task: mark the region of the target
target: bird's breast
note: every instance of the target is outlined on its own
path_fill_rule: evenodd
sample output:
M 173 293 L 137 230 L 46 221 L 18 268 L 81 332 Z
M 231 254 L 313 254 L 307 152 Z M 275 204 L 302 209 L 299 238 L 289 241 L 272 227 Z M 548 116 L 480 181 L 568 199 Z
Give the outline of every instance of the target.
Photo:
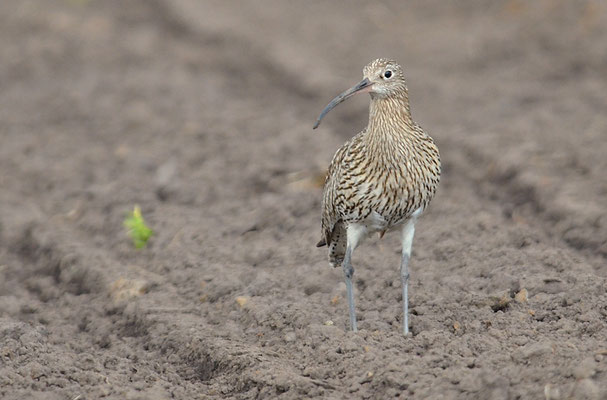
M 358 222 L 367 220 L 376 228 L 370 230 L 381 231 L 403 223 L 416 209 L 424 209 L 433 196 L 438 182 L 439 170 L 435 174 L 431 165 L 424 165 L 425 160 L 393 153 L 391 159 L 367 157 L 361 157 L 359 163 L 355 158 L 349 164 L 350 168 L 344 173 L 339 192 L 341 194 L 339 208 L 343 219 L 347 222 Z

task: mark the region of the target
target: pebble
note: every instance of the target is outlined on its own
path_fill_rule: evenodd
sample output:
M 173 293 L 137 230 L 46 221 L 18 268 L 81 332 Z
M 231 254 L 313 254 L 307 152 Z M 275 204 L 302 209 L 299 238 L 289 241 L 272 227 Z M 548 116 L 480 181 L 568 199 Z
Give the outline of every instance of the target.
M 544 388 L 544 392 L 545 398 L 547 400 L 557 400 L 561 399 L 560 391 L 558 387 L 554 387 L 554 386 L 550 384 L 546 384 Z
M 528 293 L 527 289 L 523 288 L 515 295 L 515 300 L 519 303 L 523 303 L 527 302 L 528 297 Z
M 551 344 L 539 342 L 540 343 L 533 343 L 526 345 L 515 352 L 514 357 L 519 360 L 526 360 L 534 358 L 543 356 L 552 353 L 552 348 Z
M 237 304 L 241 307 L 243 307 L 247 304 L 248 300 L 248 298 L 244 296 L 237 296 L 235 300 Z

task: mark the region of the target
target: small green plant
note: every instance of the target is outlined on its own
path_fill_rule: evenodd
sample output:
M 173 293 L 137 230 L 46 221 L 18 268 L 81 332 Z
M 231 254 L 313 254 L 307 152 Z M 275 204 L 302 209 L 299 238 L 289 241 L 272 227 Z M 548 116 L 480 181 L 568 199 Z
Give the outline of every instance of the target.
M 128 233 L 132 239 L 135 247 L 138 249 L 145 247 L 149 238 L 153 235 L 153 231 L 146 224 L 142 216 L 140 207 L 137 205 L 135 205 L 133 212 L 128 215 L 124 222 L 124 226 L 128 229 Z

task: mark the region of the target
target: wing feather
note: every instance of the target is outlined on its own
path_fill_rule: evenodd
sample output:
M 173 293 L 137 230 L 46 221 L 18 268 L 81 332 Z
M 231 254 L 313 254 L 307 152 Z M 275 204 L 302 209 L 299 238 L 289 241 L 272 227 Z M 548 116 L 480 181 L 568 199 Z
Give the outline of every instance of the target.
M 335 153 L 328 169 L 323 188 L 321 226 L 321 243 L 324 239 L 325 244 L 330 245 L 332 240 L 332 235 L 336 225 L 340 219 L 337 208 L 337 200 L 336 202 L 338 188 L 341 181 L 342 175 L 343 165 L 345 157 L 348 152 L 351 143 L 351 139 L 340 148 Z

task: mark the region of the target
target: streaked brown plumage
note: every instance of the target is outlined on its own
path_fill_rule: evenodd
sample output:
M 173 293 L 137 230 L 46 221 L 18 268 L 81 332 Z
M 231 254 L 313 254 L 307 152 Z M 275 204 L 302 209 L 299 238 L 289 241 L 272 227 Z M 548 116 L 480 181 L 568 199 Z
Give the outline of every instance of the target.
M 404 318 L 404 333 L 408 334 L 408 265 L 415 221 L 431 201 L 438 187 L 441 169 L 439 151 L 431 137 L 411 118 L 407 88 L 401 67 L 394 60 L 378 59 L 367 65 L 363 70 L 364 79 L 357 85 L 338 96 L 322 111 L 315 128 L 327 112 L 347 98 L 357 93 L 368 92 L 371 96 L 368 127 L 345 143 L 335 154 L 328 170 L 323 192 L 321 240 L 317 246 L 328 244 L 329 248 L 329 263 L 334 266 L 342 264 L 346 278 L 352 329 L 356 331 L 356 322 L 351 285 L 351 278 L 354 272 L 350 261 L 351 254 L 359 243 L 369 234 L 377 232 L 382 236 L 385 232 L 399 227 L 403 227 L 403 259 L 401 263 L 401 274 L 403 286 Z

